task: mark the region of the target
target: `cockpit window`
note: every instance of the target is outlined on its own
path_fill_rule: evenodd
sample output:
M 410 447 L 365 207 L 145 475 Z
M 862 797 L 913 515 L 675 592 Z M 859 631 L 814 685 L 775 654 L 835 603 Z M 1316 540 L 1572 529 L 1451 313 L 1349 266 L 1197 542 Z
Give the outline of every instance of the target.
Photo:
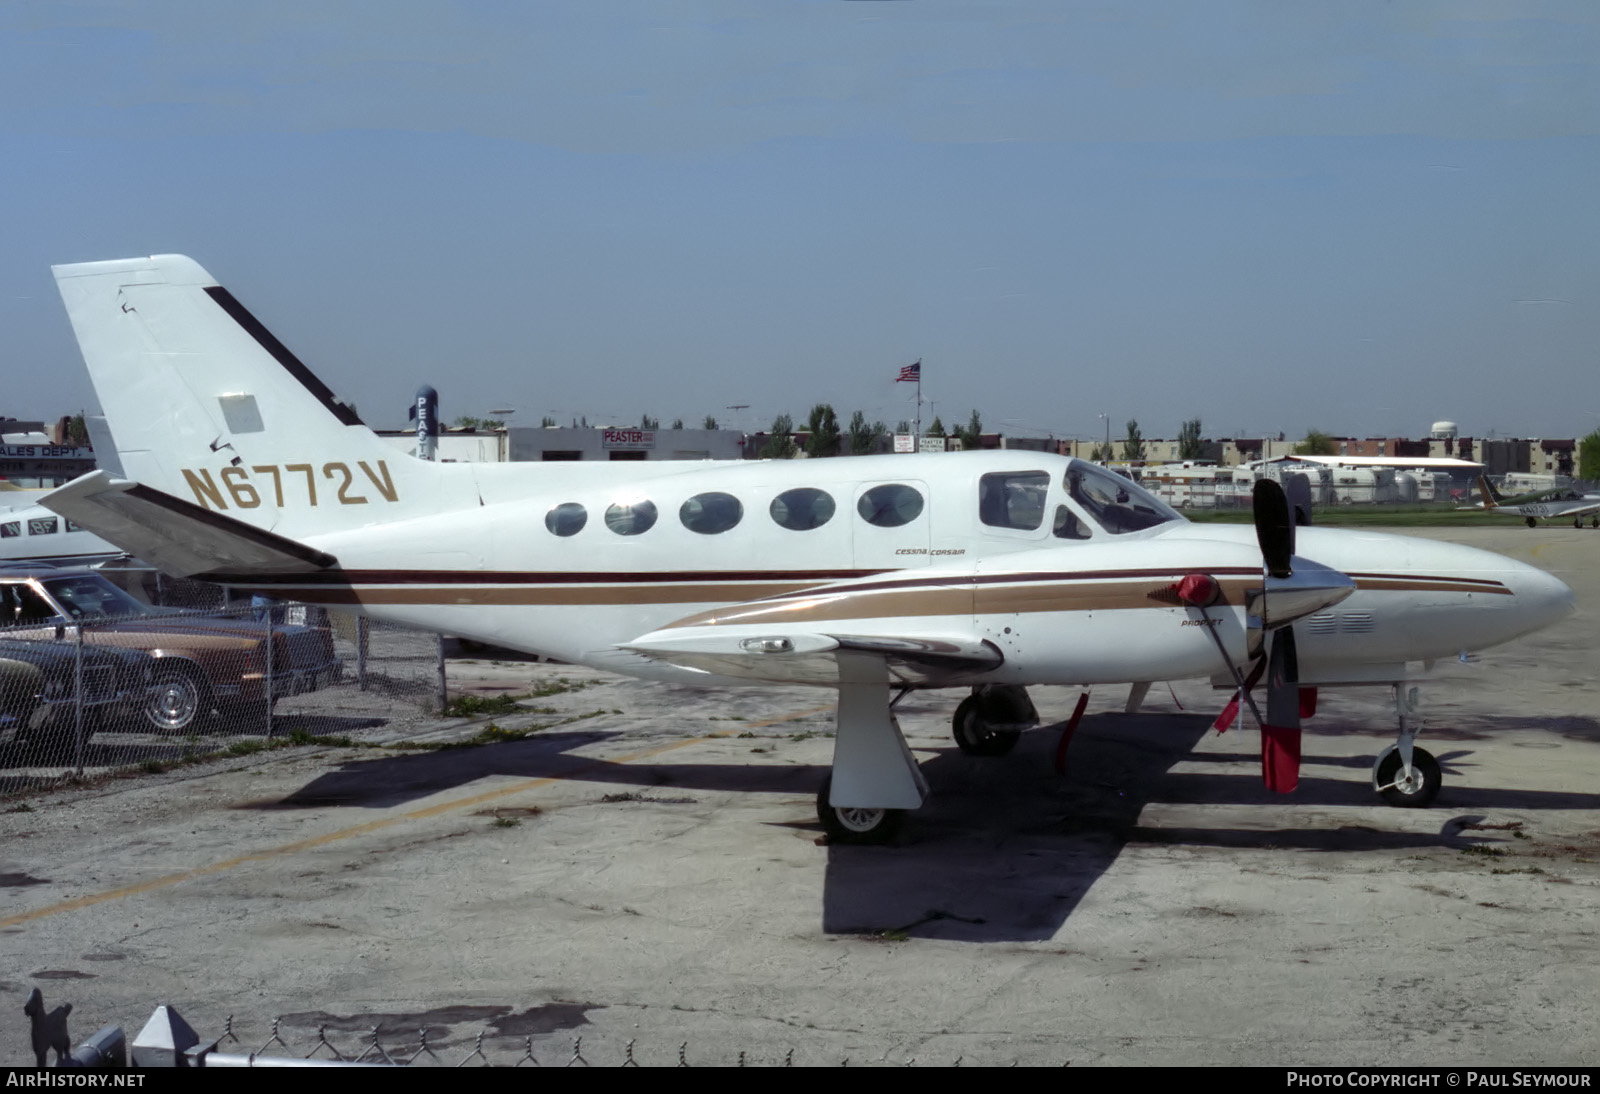
M 981 477 L 979 487 L 979 515 L 983 524 L 995 527 L 1028 530 L 1038 529 L 1044 523 L 1045 497 L 1049 487 L 1050 474 L 1043 471 L 987 473 Z
M 1058 539 L 1084 540 L 1091 538 L 1092 533 L 1086 524 L 1066 505 L 1057 505 L 1051 534 Z
M 1067 471 L 1066 484 L 1070 497 L 1086 510 L 1103 529 L 1113 535 L 1138 531 L 1164 523 L 1183 519 L 1179 514 L 1132 481 L 1093 465 L 1075 461 Z

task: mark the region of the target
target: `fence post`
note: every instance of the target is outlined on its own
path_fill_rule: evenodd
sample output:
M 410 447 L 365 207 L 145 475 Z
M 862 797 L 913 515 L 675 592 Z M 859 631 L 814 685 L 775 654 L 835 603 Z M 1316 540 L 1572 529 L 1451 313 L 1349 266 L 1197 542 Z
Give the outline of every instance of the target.
M 364 615 L 358 615 L 356 620 L 357 632 L 356 640 L 357 654 L 357 668 L 358 690 L 366 691 L 368 686 L 367 673 L 367 667 L 369 644 L 369 619 Z
M 444 645 L 444 637 L 441 633 L 436 635 L 437 667 L 439 691 L 439 710 L 442 715 L 448 704 L 448 691 Z
M 81 619 L 76 629 L 76 642 L 74 676 L 74 686 L 75 698 L 74 705 L 75 739 L 74 756 L 77 776 L 82 777 L 84 766 L 84 708 L 83 649 L 84 642 L 83 625 Z
M 272 611 L 269 604 L 265 614 L 266 646 L 266 674 L 264 685 L 266 728 L 266 736 L 269 741 L 272 737 L 274 724 L 273 717 L 273 683 L 275 672 L 275 645 L 273 631 Z

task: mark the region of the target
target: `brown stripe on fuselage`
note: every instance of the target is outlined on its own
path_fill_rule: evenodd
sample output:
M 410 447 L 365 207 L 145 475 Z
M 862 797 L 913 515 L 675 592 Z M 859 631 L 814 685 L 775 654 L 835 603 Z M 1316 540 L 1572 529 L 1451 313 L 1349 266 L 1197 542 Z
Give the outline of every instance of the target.
M 753 600 L 806 587 L 799 583 L 787 585 L 676 585 L 564 587 L 404 587 L 272 587 L 271 595 L 285 599 L 323 604 L 406 605 L 556 606 L 654 604 L 699 604 L 732 600 Z
M 1475 579 L 1460 579 L 1436 577 L 1364 574 L 1360 575 L 1350 575 L 1355 581 L 1357 589 L 1363 591 L 1425 591 L 1503 595 L 1513 595 L 1511 590 L 1500 582 Z

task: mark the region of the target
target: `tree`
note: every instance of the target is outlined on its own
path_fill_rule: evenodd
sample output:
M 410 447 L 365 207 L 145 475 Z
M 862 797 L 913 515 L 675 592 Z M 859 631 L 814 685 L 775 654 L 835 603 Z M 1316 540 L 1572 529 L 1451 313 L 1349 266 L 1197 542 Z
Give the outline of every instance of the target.
M 504 422 L 500 420 L 480 418 L 469 416 L 457 417 L 453 423 L 453 428 L 465 430 L 496 430 L 504 428 Z
M 1143 460 L 1146 455 L 1141 433 L 1136 419 L 1130 419 L 1127 424 L 1127 434 L 1123 442 L 1122 459 L 1128 461 Z
M 852 416 L 848 429 L 850 452 L 854 455 L 868 455 L 876 450 L 879 438 L 887 431 L 883 422 L 877 421 L 867 424 L 863 412 L 857 409 Z
M 641 420 L 641 424 L 639 428 L 642 430 L 655 430 L 659 429 L 659 419 L 653 417 L 645 413 Z
M 937 415 L 928 429 L 927 436 L 934 436 L 943 437 L 947 435 L 945 428 L 940 418 Z
M 895 430 L 896 434 L 909 434 L 912 430 L 911 423 L 907 420 L 900 420 L 897 424 Z
M 840 431 L 836 414 L 830 404 L 818 404 L 812 408 L 808 422 L 808 437 L 805 443 L 805 451 L 809 457 L 828 457 L 838 455 L 841 441 Z
M 1304 439 L 1293 447 L 1293 454 L 1300 455 L 1336 455 L 1336 444 L 1334 438 L 1329 434 L 1314 429 L 1308 431 Z
M 1178 434 L 1178 456 L 1180 460 L 1189 460 L 1201 458 L 1204 452 L 1201 434 L 1201 422 L 1199 418 L 1184 421 Z
M 1090 454 L 1090 459 L 1092 462 L 1103 463 L 1112 458 L 1113 451 L 1109 445 L 1103 445 L 1096 443 Z
M 706 430 L 717 430 L 719 426 L 716 418 L 708 414 L 704 419 L 703 428 Z
M 545 416 L 541 418 L 541 428 L 552 428 L 558 426 L 556 421 L 553 417 Z
M 978 410 L 974 408 L 966 428 L 958 428 L 955 432 L 964 450 L 977 450 L 981 444 L 982 425 Z
M 775 417 L 768 437 L 759 453 L 760 458 L 789 459 L 794 458 L 798 450 L 792 437 L 793 425 L 790 415 L 785 414 Z
M 71 446 L 82 447 L 90 447 L 90 441 L 83 414 L 69 416 L 66 422 L 65 436 L 63 438 L 64 443 Z
M 681 430 L 684 428 L 683 424 L 683 420 L 680 418 L 674 420 L 669 429 L 676 430 Z
M 1600 428 L 1578 441 L 1578 477 L 1588 482 L 1600 482 Z

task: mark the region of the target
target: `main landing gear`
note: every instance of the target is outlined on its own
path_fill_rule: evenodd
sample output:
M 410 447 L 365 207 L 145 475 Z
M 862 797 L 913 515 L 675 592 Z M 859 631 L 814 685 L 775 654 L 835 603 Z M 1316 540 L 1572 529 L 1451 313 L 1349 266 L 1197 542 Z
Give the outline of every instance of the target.
M 1398 807 L 1425 808 L 1434 801 L 1442 785 L 1442 770 L 1437 760 L 1428 752 L 1413 745 L 1415 737 L 1422 727 L 1418 689 L 1395 683 L 1393 689 L 1398 725 L 1397 741 L 1379 756 L 1374 765 L 1372 779 L 1374 789 L 1387 804 Z
M 818 792 L 816 802 L 818 819 L 831 843 L 875 844 L 886 842 L 898 833 L 904 822 L 908 810 L 896 809 L 834 806 L 829 801 L 833 781 L 831 774 L 825 777 Z
M 953 736 L 960 750 L 967 755 L 989 757 L 1005 755 L 1013 749 L 1024 730 L 1038 724 L 1037 712 L 1024 687 L 1013 685 L 984 685 L 974 688 L 972 693 L 957 706 L 952 721 Z

